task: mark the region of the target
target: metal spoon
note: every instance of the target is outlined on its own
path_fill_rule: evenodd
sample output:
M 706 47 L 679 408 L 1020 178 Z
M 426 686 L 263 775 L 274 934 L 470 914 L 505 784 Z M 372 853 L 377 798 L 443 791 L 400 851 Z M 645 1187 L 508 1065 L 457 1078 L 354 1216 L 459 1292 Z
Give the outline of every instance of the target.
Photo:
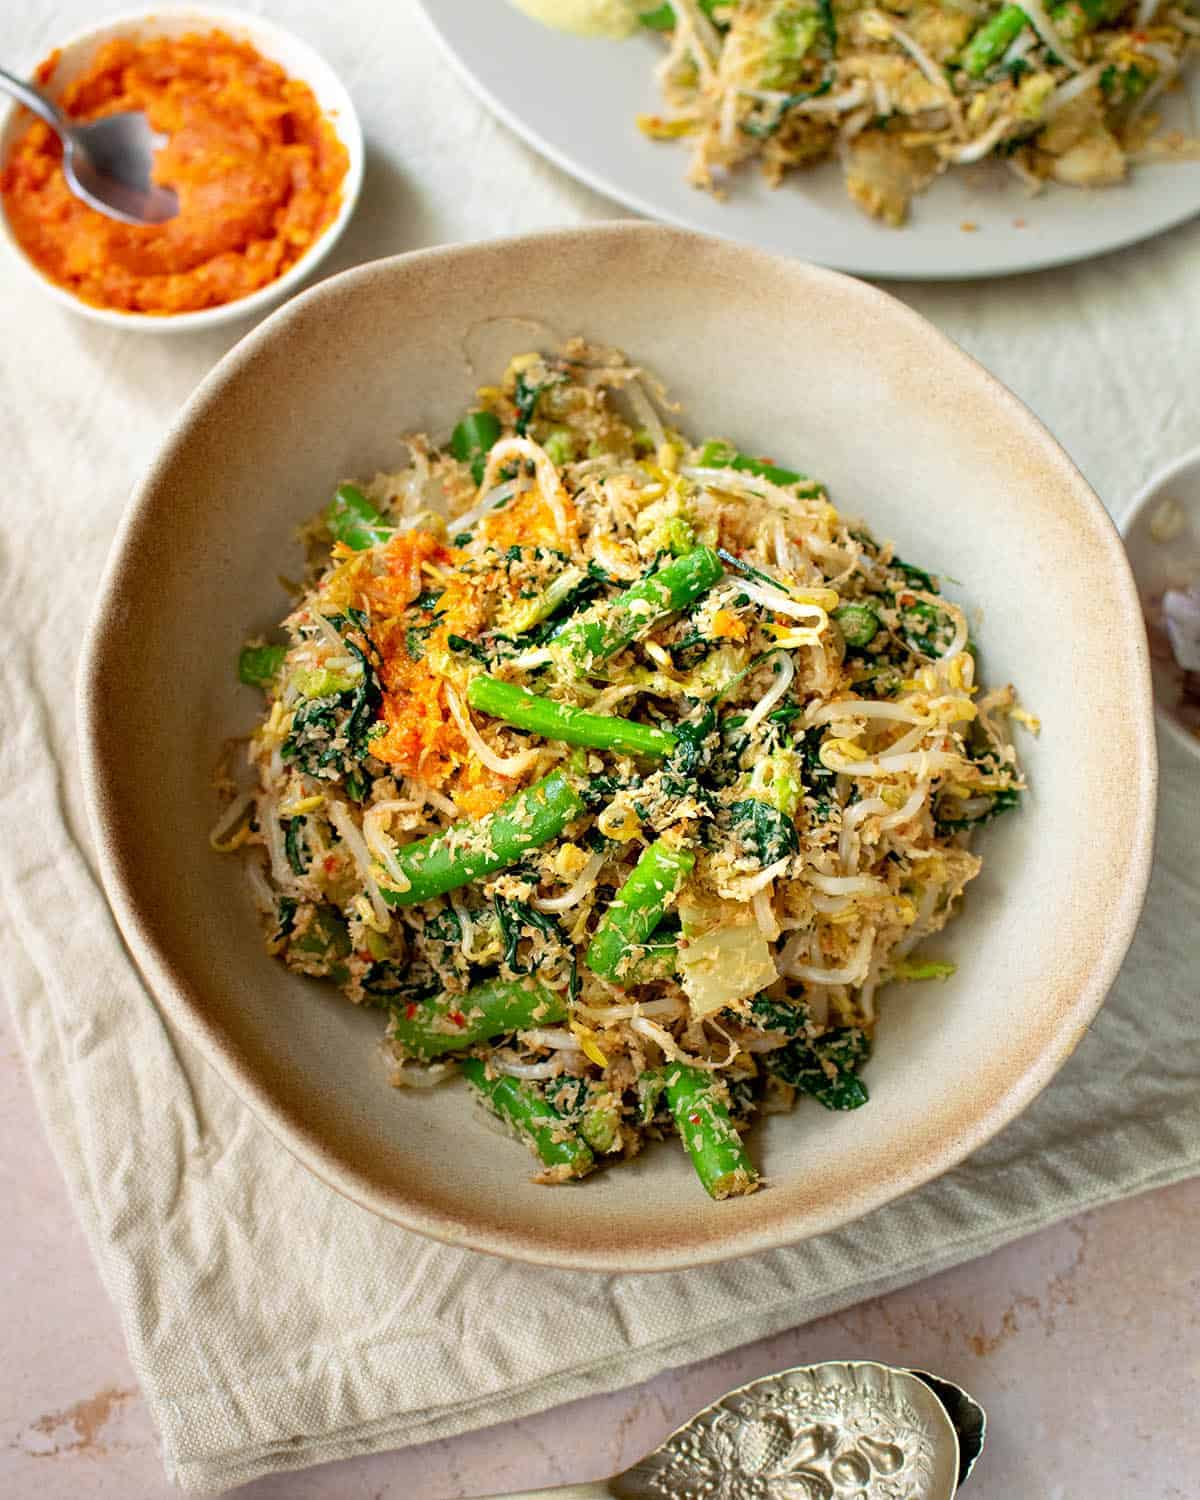
M 957 1386 L 926 1374 L 867 1362 L 830 1362 L 787 1370 L 733 1390 L 686 1422 L 644 1459 L 610 1480 L 528 1492 L 508 1500 L 671 1500 L 703 1496 L 718 1500 L 758 1500 L 767 1495 L 785 1500 L 872 1500 L 876 1497 L 905 1495 L 913 1500 L 949 1500 L 969 1474 L 983 1446 L 986 1422 L 981 1407 Z
M 69 187 L 77 197 L 108 217 L 130 224 L 158 224 L 175 216 L 180 209 L 174 190 L 151 183 L 152 153 L 165 142 L 152 129 L 143 112 L 130 111 L 114 114 L 83 125 L 72 121 L 40 90 L 0 69 L 0 90 L 12 95 L 49 125 L 63 141 L 63 168 Z

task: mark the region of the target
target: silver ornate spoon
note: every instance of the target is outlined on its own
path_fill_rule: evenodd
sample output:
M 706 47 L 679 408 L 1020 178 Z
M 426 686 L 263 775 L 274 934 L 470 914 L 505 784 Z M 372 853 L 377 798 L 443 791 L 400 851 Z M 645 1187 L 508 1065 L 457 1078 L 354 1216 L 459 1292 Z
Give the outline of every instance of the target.
M 786 1370 L 735 1389 L 695 1415 L 646 1458 L 609 1480 L 524 1493 L 518 1500 L 766 1500 L 949 1500 L 970 1472 L 983 1445 L 986 1422 L 982 1408 L 958 1387 L 929 1375 L 867 1362 L 832 1362 Z
M 150 179 L 154 151 L 162 142 L 142 112 L 130 111 L 110 115 L 84 125 L 71 120 L 40 90 L 0 69 L 0 91 L 9 93 L 53 128 L 63 142 L 63 168 L 70 190 L 83 201 L 109 217 L 131 224 L 157 224 L 175 216 L 180 210 L 175 191 L 155 184 Z

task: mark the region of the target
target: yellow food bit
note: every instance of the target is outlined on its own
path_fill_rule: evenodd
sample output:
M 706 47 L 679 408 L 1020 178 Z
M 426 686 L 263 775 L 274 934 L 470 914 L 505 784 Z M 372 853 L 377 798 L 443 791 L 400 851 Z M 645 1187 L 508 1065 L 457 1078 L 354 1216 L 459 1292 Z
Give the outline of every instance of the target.
M 826 611 L 831 611 L 837 608 L 841 602 L 841 596 L 836 590 L 829 588 L 815 588 L 809 589 L 789 587 L 789 596 L 800 603 L 812 605 Z
M 629 807 L 609 805 L 600 815 L 597 821 L 600 830 L 605 836 L 621 842 L 626 842 L 638 837 L 641 831 L 641 824 L 635 813 Z
M 894 809 L 898 809 L 903 806 L 907 798 L 903 789 L 894 785 L 881 789 L 879 796 L 888 806 Z
M 944 699 L 930 705 L 930 712 L 933 723 L 947 725 L 957 722 L 974 720 L 977 716 L 975 705 L 965 698 L 958 699 Z
M 339 562 L 350 560 L 356 555 L 354 551 L 346 542 L 338 540 L 334 542 L 331 548 L 331 557 Z
M 1009 710 L 1009 716 L 1025 727 L 1035 737 L 1039 735 L 1041 730 L 1041 722 L 1039 718 L 1021 707 L 1014 707 Z
M 570 1029 L 579 1041 L 581 1048 L 590 1061 L 602 1068 L 608 1068 L 608 1058 L 599 1045 L 597 1033 L 592 1029 L 573 1019 L 570 1023 Z
M 661 116 L 643 113 L 636 116 L 637 127 L 651 139 L 667 140 L 680 138 L 695 132 L 698 127 L 698 122 L 687 119 L 668 119 Z
M 217 852 L 226 853 L 233 852 L 245 843 L 250 833 L 249 822 L 243 822 L 232 836 L 223 841 L 210 838 L 210 847 Z
M 536 352 L 530 352 L 513 357 L 509 364 L 507 373 L 515 377 L 519 375 L 541 360 L 542 356 Z
M 504 393 L 500 387 L 492 385 L 485 385 L 477 388 L 477 396 L 480 402 L 486 404 L 503 399 Z
M 918 910 L 915 903 L 908 897 L 898 897 L 895 902 L 896 919 L 906 926 L 910 926 L 917 920 Z
M 555 872 L 562 877 L 572 878 L 578 874 L 587 863 L 588 853 L 578 845 L 573 843 L 564 843 L 556 853 L 553 861 Z
M 381 921 L 377 916 L 370 902 L 366 896 L 360 895 L 354 900 L 354 911 L 366 927 L 377 933 L 385 933 L 391 929 L 391 918 Z
M 679 456 L 679 451 L 675 445 L 669 442 L 665 442 L 659 445 L 656 456 L 658 467 L 668 475 L 672 475 L 678 470 Z
M 323 805 L 325 800 L 324 796 L 320 794 L 314 794 L 281 807 L 280 812 L 285 816 L 301 816 L 314 811 Z
M 830 766 L 826 756 L 826 752 L 834 752 L 845 760 L 852 762 L 860 762 L 868 759 L 867 752 L 852 740 L 847 738 L 831 738 L 822 743 L 819 754 L 822 763 L 831 769 L 838 769 L 834 766 Z
M 819 644 L 821 632 L 815 628 L 798 628 L 794 626 L 782 625 L 775 622 L 763 621 L 760 626 L 766 633 L 772 635 L 780 645 L 790 649 L 798 646 Z

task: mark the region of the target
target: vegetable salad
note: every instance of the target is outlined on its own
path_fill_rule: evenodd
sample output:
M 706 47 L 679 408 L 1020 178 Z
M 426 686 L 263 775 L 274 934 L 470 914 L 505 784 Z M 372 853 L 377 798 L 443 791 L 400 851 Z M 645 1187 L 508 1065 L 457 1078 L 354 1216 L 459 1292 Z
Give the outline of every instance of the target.
M 666 394 L 616 352 L 573 341 L 557 354 L 519 356 L 440 446 L 411 436 L 403 468 L 359 486 L 346 483 L 303 534 L 311 565 L 277 640 L 247 644 L 239 675 L 262 690 L 266 709 L 248 744 L 255 786 L 229 801 L 212 841 L 244 851 L 272 953 L 297 972 L 331 979 L 353 1003 L 381 1011 L 397 1084 L 428 1087 L 459 1075 L 533 1149 L 542 1182 L 562 1182 L 637 1153 L 647 1138 L 677 1133 L 712 1197 L 752 1192 L 760 1180 L 741 1136 L 757 1112 L 789 1110 L 800 1096 L 834 1111 L 861 1107 L 879 990 L 890 981 L 945 977 L 953 966 L 917 950 L 950 919 L 981 860 L 968 848 L 974 829 L 1018 803 L 1023 787 L 1008 723 L 1037 727 L 1007 687 L 983 688 L 965 615 L 929 574 L 837 512 L 819 481 L 715 437 L 695 445 L 676 428 Z
M 641 13 L 642 25 L 662 34 L 667 47 L 656 74 L 670 114 L 640 117 L 641 130 L 655 139 L 685 140 L 691 148 L 689 180 L 699 187 L 715 188 L 728 171 L 755 160 L 775 186 L 787 171 L 838 157 L 850 198 L 868 214 L 896 226 L 906 219 L 911 199 L 945 170 L 996 157 L 1034 191 L 1048 181 L 1083 187 L 1117 184 L 1138 161 L 1196 157 L 1200 141 L 1157 129 L 1156 103 L 1200 44 L 1200 13 L 1194 0 L 1021 0 L 886 0 L 879 5 L 843 0 L 673 0 Z

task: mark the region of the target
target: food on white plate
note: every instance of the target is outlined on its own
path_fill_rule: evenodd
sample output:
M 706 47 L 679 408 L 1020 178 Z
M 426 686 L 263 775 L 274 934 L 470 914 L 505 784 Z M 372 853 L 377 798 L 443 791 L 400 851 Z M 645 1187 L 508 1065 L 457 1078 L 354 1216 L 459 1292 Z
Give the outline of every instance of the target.
M 645 8 L 643 0 L 508 0 L 519 10 L 548 26 L 578 35 L 618 39 L 628 36 L 638 28 L 640 12 Z
M 994 157 L 1036 192 L 1047 182 L 1101 188 L 1121 182 L 1136 163 L 1200 156 L 1200 139 L 1159 129 L 1158 104 L 1200 46 L 1200 11 L 1193 0 L 1030 0 L 1023 4 L 946 0 L 898 0 L 883 6 L 847 0 L 667 0 L 642 12 L 641 24 L 663 36 L 665 51 L 655 73 L 668 112 L 640 117 L 641 130 L 655 139 L 682 142 L 689 152 L 688 179 L 697 187 L 720 191 L 732 171 L 755 162 L 774 186 L 789 172 L 835 158 L 842 164 L 848 196 L 866 213 L 892 226 L 904 223 L 912 199 L 942 173 Z
M 306 532 L 311 566 L 276 640 L 248 643 L 238 672 L 264 692 L 264 713 L 248 744 L 255 786 L 231 800 L 212 841 L 246 855 L 270 950 L 296 972 L 330 978 L 353 1003 L 382 1011 L 398 1083 L 423 1087 L 459 1073 L 535 1152 L 542 1181 L 560 1182 L 634 1155 L 648 1138 L 677 1132 L 712 1197 L 748 1193 L 760 1182 L 741 1134 L 759 1111 L 788 1110 L 802 1094 L 833 1110 L 857 1109 L 884 985 L 946 977 L 954 968 L 921 946 L 951 919 L 981 863 L 972 834 L 1018 802 L 1024 787 L 1009 722 L 1037 729 L 1008 686 L 984 686 L 964 610 L 942 594 L 937 578 L 836 510 L 821 483 L 787 466 L 788 434 L 779 433 L 778 458 L 747 454 L 727 440 L 685 438 L 662 388 L 615 352 L 573 341 L 557 354 L 517 357 L 441 444 L 410 436 L 401 466 L 360 486 L 345 484 Z

